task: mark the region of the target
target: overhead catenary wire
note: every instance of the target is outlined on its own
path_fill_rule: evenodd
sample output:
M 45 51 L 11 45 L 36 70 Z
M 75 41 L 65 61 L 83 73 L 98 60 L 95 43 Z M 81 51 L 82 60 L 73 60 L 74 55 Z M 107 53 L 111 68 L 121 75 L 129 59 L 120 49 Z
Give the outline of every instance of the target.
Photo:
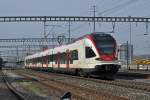
M 140 0 L 131 0 L 127 1 L 118 5 L 111 8 L 105 10 L 101 12 L 100 11 L 98 15 L 104 15 L 105 13 L 105 15 L 110 13 L 118 11 L 124 8 L 125 7 L 126 7 Z
M 127 7 L 129 5 L 133 4 L 134 3 L 140 0 L 130 0 L 123 3 L 122 3 L 116 6 L 105 10 L 99 13 L 99 14 L 101 14 L 102 17 L 102 14 L 108 14 L 108 13 L 111 13 L 115 11 L 121 10 L 122 8 Z M 79 26 L 70 30 L 70 31 L 75 31 L 75 30 L 78 30 L 83 27 L 86 26 L 84 24 L 87 23 L 86 22 L 78 26 Z M 112 27 L 113 27 L 113 33 L 115 28 L 115 23 L 112 23 Z M 68 32 L 68 30 L 61 34 L 64 34 Z M 104 0 L 101 1 L 104 1 Z M 83 25 L 84 25 L 84 26 Z
M 84 25 L 88 23 L 86 22 L 83 23 L 76 27 L 71 29 L 70 31 L 75 31 L 80 29 L 86 26 Z M 65 34 L 67 31 L 68 33 L 68 30 L 62 33 Z

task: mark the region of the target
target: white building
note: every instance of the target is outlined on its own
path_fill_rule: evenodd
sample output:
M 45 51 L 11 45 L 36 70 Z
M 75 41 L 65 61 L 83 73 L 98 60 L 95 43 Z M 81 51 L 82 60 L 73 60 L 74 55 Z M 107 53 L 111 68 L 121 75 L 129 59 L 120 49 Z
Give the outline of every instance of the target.
M 131 64 L 132 64 L 133 56 L 133 45 L 126 43 L 124 43 L 120 45 L 119 48 L 119 52 L 120 50 L 119 55 L 119 59 L 122 63 L 123 64 L 128 64 L 126 63 Z

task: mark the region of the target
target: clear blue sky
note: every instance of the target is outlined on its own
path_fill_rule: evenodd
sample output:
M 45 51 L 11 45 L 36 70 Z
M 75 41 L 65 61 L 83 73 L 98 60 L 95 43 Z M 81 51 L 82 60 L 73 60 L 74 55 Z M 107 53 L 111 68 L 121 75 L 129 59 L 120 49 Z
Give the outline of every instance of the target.
M 96 11 L 97 16 L 137 16 L 150 17 L 150 0 L 0 0 L 0 16 L 92 16 L 92 7 L 90 6 L 96 5 Z M 43 37 L 43 23 L 33 22 L 27 23 L 23 22 L 25 23 L 0 23 L 0 38 L 14 38 L 33 37 Z M 150 29 L 149 31 L 149 35 L 145 36 L 143 35 L 145 32 L 145 23 L 138 23 L 137 27 L 136 24 L 132 23 L 132 42 L 134 45 L 135 50 L 135 54 L 142 54 L 149 53 L 150 49 Z M 120 44 L 129 40 L 129 23 L 117 23 L 115 29 L 115 33 L 113 34 L 116 38 L 119 44 Z M 92 23 L 71 23 L 71 29 L 72 37 L 79 37 L 85 34 L 92 32 L 92 27 L 93 29 Z M 112 23 L 97 23 L 96 31 L 106 31 L 104 32 L 112 31 Z M 67 23 L 56 23 L 52 22 L 47 24 L 53 24 L 62 25 L 62 27 L 57 27 L 53 29 L 53 32 L 58 33 L 67 33 L 68 28 Z M 47 28 L 47 32 L 48 32 L 52 29 L 51 28 Z

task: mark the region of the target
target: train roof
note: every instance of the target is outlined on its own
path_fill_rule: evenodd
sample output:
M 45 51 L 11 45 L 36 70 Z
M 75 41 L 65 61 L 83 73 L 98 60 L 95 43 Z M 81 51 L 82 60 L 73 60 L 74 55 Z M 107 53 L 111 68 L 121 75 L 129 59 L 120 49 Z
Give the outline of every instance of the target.
M 83 39 L 90 35 L 94 35 L 103 36 L 112 36 L 109 34 L 104 33 L 106 32 L 96 32 L 92 33 L 84 35 L 83 36 L 76 39 L 69 43 L 62 45 L 61 46 L 69 45 L 70 44 L 75 43 L 75 42 Z M 30 55 L 24 58 L 27 59 L 31 59 L 39 57 L 48 55 L 49 54 L 50 54 L 51 49 L 46 49 L 48 50 L 43 51 Z M 60 47 L 59 45 L 58 47 Z M 57 48 L 56 46 L 55 48 Z
M 70 44 L 75 42 L 79 40 L 81 40 L 85 38 L 90 35 L 94 35 L 105 36 L 111 36 L 111 35 L 104 32 L 95 32 L 88 34 L 84 35 L 81 37 L 75 39 L 71 42 L 66 44 Z
M 104 32 L 94 32 L 89 34 L 83 35 L 83 36 L 78 38 L 73 41 L 75 41 L 85 38 L 89 35 L 94 35 L 105 36 L 109 36 L 111 35 Z

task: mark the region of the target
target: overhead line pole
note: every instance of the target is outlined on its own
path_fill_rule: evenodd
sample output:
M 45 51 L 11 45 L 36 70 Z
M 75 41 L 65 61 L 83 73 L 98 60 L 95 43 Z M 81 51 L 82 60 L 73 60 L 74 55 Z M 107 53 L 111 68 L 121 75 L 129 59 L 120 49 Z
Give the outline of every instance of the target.
M 132 44 L 131 38 L 132 40 L 131 29 L 131 22 L 129 23 L 129 27 L 130 37 L 130 42 L 129 40 L 130 43 L 128 44 Z M 131 17 L 130 15 L 129 17 Z
M 70 24 L 70 20 L 69 22 L 69 28 L 68 33 L 69 31 L 69 35 L 68 44 L 70 42 L 71 34 Z
M 93 20 L 94 20 L 93 23 L 93 32 L 95 32 L 96 28 L 96 24 L 95 20 L 96 14 L 96 6 L 94 4 L 93 9 L 93 15 L 94 13 Z
M 130 24 L 130 44 L 132 44 L 131 37 L 132 39 L 131 34 L 131 21 Z
M 44 34 L 43 32 L 44 35 L 44 39 L 46 36 L 46 19 L 45 17 L 44 24 L 44 32 L 43 30 Z
M 127 69 L 129 69 L 129 46 L 128 48 L 129 45 L 127 40 L 127 49 L 126 47 L 127 51 L 126 50 L 127 54 L 127 59 L 126 57 L 127 65 Z

